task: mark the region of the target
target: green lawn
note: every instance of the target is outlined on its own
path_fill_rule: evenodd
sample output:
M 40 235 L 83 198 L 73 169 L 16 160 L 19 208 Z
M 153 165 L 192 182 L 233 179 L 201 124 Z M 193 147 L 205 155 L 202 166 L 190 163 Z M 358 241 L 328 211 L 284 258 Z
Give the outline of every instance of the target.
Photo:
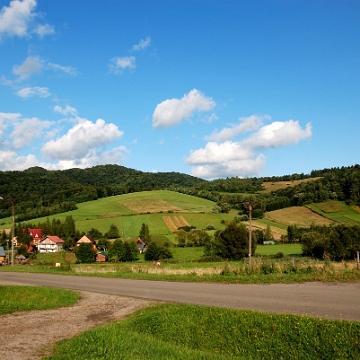
M 48 288 L 44 287 L 18 286 L 0 286 L 0 314 L 12 313 L 18 311 L 23 311 L 38 310 L 51 309 L 60 307 L 73 305 L 78 301 L 80 297 L 76 292 L 68 290 Z
M 46 358 L 47 360 L 68 359 L 121 359 L 125 360 L 144 359 L 164 360 L 173 359 L 193 360 L 248 359 L 304 359 L 308 360 L 331 359 L 360 359 L 360 322 L 333 321 L 294 315 L 279 315 L 227 309 L 176 304 L 163 304 L 142 309 L 126 320 L 117 322 L 89 331 L 69 340 L 64 340 L 55 348 L 54 355 Z
M 300 255 L 302 252 L 301 245 L 299 244 L 278 244 L 274 245 L 257 245 L 256 250 L 256 255 L 260 255 L 269 256 L 274 255 L 279 252 L 281 252 L 285 255 Z

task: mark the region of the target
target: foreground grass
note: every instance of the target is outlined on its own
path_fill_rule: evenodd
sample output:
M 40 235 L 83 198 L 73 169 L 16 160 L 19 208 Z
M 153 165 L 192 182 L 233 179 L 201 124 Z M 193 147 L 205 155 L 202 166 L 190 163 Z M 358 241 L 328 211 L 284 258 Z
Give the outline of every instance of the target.
M 80 296 L 75 292 L 68 290 L 47 288 L 45 287 L 17 286 L 0 286 L 0 314 L 6 314 L 18 311 L 40 310 L 51 309 L 60 307 L 73 305 L 79 300 Z
M 165 304 L 144 309 L 122 322 L 116 322 L 84 333 L 72 339 L 62 341 L 55 349 L 54 355 L 46 358 L 47 360 L 70 359 L 184 359 L 344 359 L 360 359 L 360 323 L 356 322 L 323 320 L 304 316 L 267 314 L 257 312 L 184 305 Z

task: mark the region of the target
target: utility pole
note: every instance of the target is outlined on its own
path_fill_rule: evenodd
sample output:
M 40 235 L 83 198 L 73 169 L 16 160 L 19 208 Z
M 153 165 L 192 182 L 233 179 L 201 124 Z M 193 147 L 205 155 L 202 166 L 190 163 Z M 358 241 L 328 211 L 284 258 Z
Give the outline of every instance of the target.
M 244 202 L 244 205 L 248 207 L 249 213 L 249 255 L 248 253 L 249 259 L 249 263 L 251 267 L 252 263 L 252 212 L 256 202 L 255 200 L 251 200 Z

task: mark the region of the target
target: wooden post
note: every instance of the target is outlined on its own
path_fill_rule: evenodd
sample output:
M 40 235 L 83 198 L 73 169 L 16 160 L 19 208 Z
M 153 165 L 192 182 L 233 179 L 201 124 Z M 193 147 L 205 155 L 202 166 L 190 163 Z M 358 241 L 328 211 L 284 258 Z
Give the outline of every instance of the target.
M 359 269 L 360 267 L 360 260 L 359 251 L 357 251 L 357 269 Z

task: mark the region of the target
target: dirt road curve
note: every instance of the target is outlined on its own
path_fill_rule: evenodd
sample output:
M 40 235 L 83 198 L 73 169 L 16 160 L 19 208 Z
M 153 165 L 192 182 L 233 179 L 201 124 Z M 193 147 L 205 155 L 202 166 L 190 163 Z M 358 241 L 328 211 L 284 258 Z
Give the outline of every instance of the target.
M 24 312 L 18 312 L 15 314 L 0 316 L 0 337 L 1 341 L 0 352 L 0 359 L 15 360 L 36 360 L 50 354 L 54 343 L 60 340 L 72 337 L 84 331 L 101 325 L 114 320 L 120 319 L 138 309 L 149 304 L 146 300 L 126 298 L 118 296 L 83 292 L 81 292 L 82 299 L 75 306 L 52 310 Z
M 177 302 L 240 309 L 245 309 L 277 313 L 301 314 L 332 319 L 343 319 L 360 321 L 360 283 L 316 283 L 294 284 L 250 285 L 191 283 L 134 280 L 96 277 L 75 276 L 0 272 L 0 284 L 9 281 L 20 284 L 39 285 L 73 289 L 98 293 L 117 295 L 149 300 Z

